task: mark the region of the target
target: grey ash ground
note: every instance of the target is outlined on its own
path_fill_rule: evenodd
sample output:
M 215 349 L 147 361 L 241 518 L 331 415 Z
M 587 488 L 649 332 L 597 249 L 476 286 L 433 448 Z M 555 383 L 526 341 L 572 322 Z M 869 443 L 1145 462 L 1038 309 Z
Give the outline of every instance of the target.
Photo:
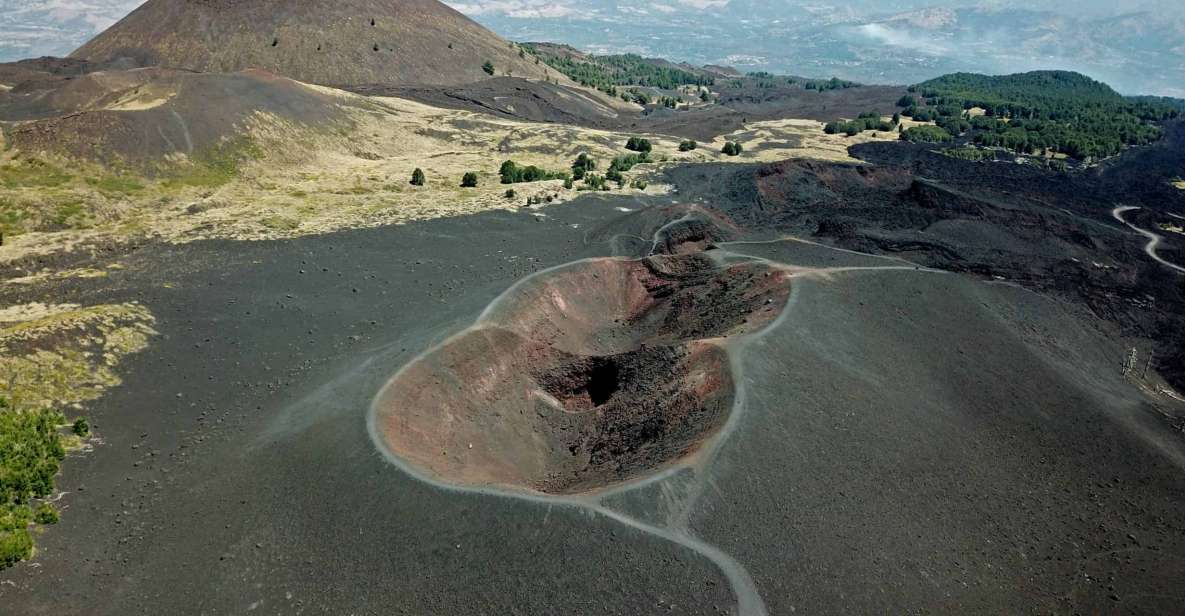
M 40 538 L 37 566 L 6 570 L 0 590 L 4 612 L 28 614 L 226 613 L 677 614 L 761 613 L 716 560 L 681 539 L 713 546 L 746 572 L 767 613 L 856 612 L 1171 612 L 1181 600 L 1185 446 L 1159 412 L 1167 407 L 1119 376 L 1118 363 L 1129 343 L 1116 326 L 1056 292 L 1030 290 L 989 277 L 929 271 L 901 261 L 770 236 L 778 227 L 745 226 L 745 198 L 722 196 L 711 208 L 739 225 L 662 228 L 688 214 L 665 198 L 588 197 L 538 212 L 497 213 L 279 242 L 149 245 L 122 259 L 128 267 L 102 282 L 79 280 L 1 292 L 4 300 L 141 301 L 158 316 L 159 342 L 126 365 L 126 382 L 97 404 L 94 423 L 105 444 L 66 465 L 63 524 Z M 664 474 L 634 489 L 603 494 L 595 507 L 438 488 L 404 473 L 376 449 L 366 429 L 370 401 L 399 368 L 468 326 L 507 288 L 538 270 L 593 257 L 648 255 L 671 231 L 711 251 L 798 267 L 783 319 L 739 350 L 732 368 L 742 410 L 706 463 Z M 710 186 L 683 178 L 678 197 L 692 199 Z

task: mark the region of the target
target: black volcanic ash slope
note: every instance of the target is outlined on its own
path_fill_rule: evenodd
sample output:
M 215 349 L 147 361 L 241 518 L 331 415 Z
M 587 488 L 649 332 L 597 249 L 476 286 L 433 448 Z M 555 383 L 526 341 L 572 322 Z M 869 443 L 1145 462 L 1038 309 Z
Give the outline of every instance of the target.
M 71 57 L 101 63 L 125 59 L 138 66 L 156 65 L 206 72 L 233 72 L 256 67 L 304 82 L 328 85 L 369 84 L 402 85 L 459 85 L 490 77 L 482 68 L 488 60 L 496 73 L 543 79 L 549 71 L 512 45 L 438 0 L 151 0 L 74 52 Z

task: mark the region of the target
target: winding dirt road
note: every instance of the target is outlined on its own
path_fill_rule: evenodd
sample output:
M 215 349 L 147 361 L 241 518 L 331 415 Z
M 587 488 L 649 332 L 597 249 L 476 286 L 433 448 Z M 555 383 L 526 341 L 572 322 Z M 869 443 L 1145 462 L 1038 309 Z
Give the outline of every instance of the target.
M 1112 213 L 1115 219 L 1131 228 L 1149 239 L 1148 243 L 1145 247 L 1146 254 L 1155 261 L 1180 273 L 1185 274 L 1185 267 L 1172 263 L 1160 257 L 1157 253 L 1157 249 L 1162 239 L 1160 235 L 1143 229 L 1125 220 L 1122 215 L 1126 212 L 1140 209 L 1142 208 L 1131 206 L 1122 206 L 1114 209 Z

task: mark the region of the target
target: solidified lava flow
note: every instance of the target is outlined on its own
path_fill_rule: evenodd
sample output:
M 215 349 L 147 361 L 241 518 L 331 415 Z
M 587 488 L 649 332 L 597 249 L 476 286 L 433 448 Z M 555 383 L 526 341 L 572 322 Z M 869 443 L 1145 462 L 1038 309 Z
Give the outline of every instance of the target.
M 384 390 L 376 404 L 377 428 L 389 451 L 417 470 L 446 482 L 469 487 L 498 487 L 550 494 L 581 494 L 643 477 L 690 458 L 725 425 L 733 407 L 735 389 L 724 339 L 762 329 L 782 312 L 791 288 L 787 272 L 754 262 L 720 265 L 701 253 L 629 260 L 608 258 L 581 262 L 525 280 L 492 305 L 476 325 L 405 367 Z

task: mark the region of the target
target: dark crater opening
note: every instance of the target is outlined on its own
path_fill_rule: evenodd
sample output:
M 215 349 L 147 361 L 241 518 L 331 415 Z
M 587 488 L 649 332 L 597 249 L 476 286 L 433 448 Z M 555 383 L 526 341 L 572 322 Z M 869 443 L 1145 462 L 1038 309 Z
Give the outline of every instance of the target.
M 733 239 L 734 234 L 715 220 L 704 218 L 690 218 L 667 225 L 656 234 L 656 240 L 651 254 L 680 255 L 699 253 L 712 248 L 716 243 Z
M 594 407 L 600 407 L 607 403 L 619 389 L 618 379 L 619 375 L 616 364 L 611 360 L 600 358 L 594 364 L 587 376 L 586 389 Z
M 534 374 L 542 390 L 551 395 L 568 410 L 579 411 L 605 406 L 622 388 L 623 380 L 630 378 L 630 373 L 623 374 L 616 357 L 588 357 L 540 370 Z

